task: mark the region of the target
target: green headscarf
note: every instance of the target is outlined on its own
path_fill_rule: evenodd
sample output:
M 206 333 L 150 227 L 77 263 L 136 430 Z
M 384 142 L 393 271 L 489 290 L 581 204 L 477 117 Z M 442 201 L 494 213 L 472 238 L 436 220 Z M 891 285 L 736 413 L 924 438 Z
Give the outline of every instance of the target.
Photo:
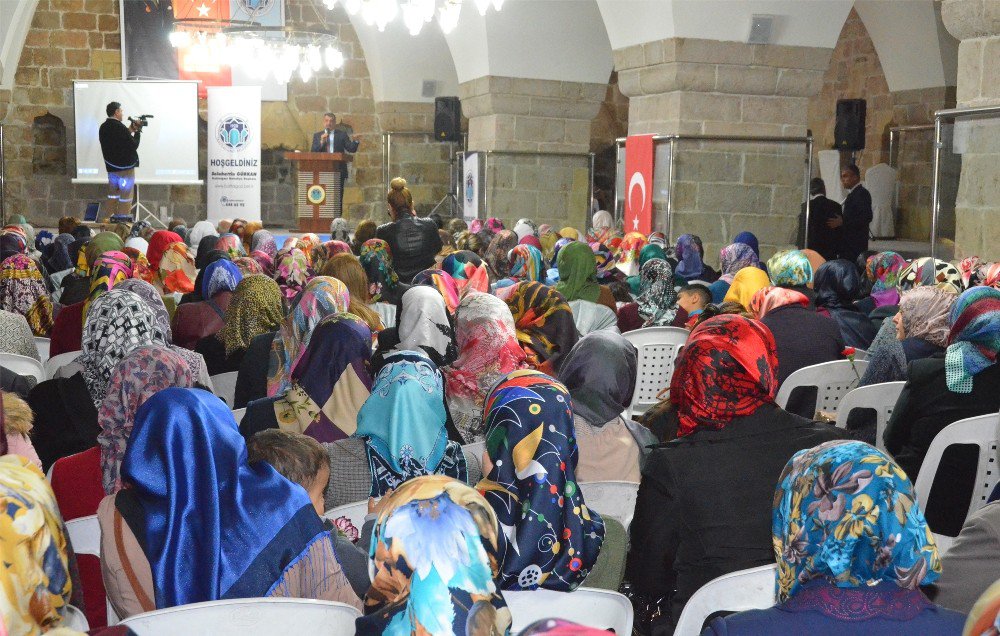
M 122 251 L 124 248 L 124 243 L 121 237 L 113 232 L 101 232 L 91 239 L 84 248 L 88 266 L 92 266 L 98 257 L 108 251 Z
M 574 241 L 562 248 L 559 252 L 557 259 L 557 267 L 559 271 L 560 281 L 555 287 L 565 298 L 567 302 L 574 300 L 585 300 L 596 303 L 600 294 L 600 286 L 596 280 L 596 260 L 592 249 L 585 243 Z
M 666 254 L 662 247 L 656 244 L 649 243 L 640 252 L 638 263 L 639 262 L 639 268 L 649 260 L 658 259 L 666 260 Z M 639 290 L 640 278 L 637 274 L 636 276 L 627 277 L 626 281 L 633 295 L 639 295 Z

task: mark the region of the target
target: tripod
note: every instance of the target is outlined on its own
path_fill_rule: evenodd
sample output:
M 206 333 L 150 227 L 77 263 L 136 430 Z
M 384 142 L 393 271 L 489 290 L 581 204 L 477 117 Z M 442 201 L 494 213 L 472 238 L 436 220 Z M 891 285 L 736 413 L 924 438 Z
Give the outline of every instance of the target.
M 130 210 L 132 214 L 134 222 L 143 221 L 147 221 L 152 225 L 161 227 L 167 230 L 167 225 L 157 216 L 144 205 L 141 202 L 139 198 L 139 185 L 136 181 L 135 186 L 134 202 Z

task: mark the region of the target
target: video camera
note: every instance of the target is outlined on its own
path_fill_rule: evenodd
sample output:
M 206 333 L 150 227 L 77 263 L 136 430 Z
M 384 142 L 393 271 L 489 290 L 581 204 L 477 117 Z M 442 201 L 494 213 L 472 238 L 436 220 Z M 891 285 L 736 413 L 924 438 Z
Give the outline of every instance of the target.
M 137 117 L 130 117 L 128 118 L 130 122 L 134 128 L 139 128 L 144 127 L 149 125 L 148 119 L 154 118 L 154 116 L 149 114 L 144 114 Z

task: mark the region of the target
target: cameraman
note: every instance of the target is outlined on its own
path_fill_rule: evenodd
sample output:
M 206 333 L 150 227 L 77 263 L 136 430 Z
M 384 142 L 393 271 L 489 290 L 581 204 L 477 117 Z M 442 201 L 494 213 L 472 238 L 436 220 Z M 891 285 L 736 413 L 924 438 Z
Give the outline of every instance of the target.
M 119 102 L 111 102 L 106 107 L 107 119 L 99 128 L 99 139 L 109 179 L 108 201 L 111 215 L 119 214 L 126 215 L 130 214 L 134 182 L 134 169 L 140 164 L 137 152 L 140 140 L 142 122 L 134 119 L 127 128 L 123 123 L 123 111 Z

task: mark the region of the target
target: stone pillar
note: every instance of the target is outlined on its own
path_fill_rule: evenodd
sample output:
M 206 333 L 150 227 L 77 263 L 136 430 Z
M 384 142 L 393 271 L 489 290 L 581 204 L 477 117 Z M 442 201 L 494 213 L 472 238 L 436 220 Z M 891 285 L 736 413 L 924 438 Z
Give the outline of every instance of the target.
M 961 161 L 961 170 L 955 208 L 956 227 L 955 240 L 955 254 L 960 257 L 978 255 L 987 261 L 1000 258 L 1000 178 L 1000 118 L 994 117 L 973 123 Z M 948 31 L 959 40 L 958 67 L 956 97 L 957 107 L 1000 105 L 1000 4 L 994 0 L 945 0 L 942 6 L 942 18 Z
M 776 45 L 758 45 L 697 39 L 671 38 L 613 51 L 620 89 L 629 99 L 629 133 L 777 136 L 805 136 L 807 129 L 809 97 L 820 91 L 832 49 Z M 793 244 L 804 191 L 805 145 L 680 141 L 676 148 L 672 239 L 685 232 L 699 235 L 705 244 L 707 262 L 718 265 L 718 251 L 743 229 L 753 231 L 760 239 L 763 257 Z M 654 181 L 654 226 L 666 230 L 666 147 L 657 153 Z
M 469 118 L 469 151 L 492 151 L 487 162 L 487 215 L 501 218 L 509 228 L 518 218 L 527 217 L 561 227 L 569 224 L 584 232 L 589 220 L 589 161 L 591 122 L 597 116 L 607 92 L 607 85 L 575 82 L 488 76 L 460 84 L 459 90 L 464 115 Z M 581 156 L 560 156 L 551 153 L 573 153 Z

